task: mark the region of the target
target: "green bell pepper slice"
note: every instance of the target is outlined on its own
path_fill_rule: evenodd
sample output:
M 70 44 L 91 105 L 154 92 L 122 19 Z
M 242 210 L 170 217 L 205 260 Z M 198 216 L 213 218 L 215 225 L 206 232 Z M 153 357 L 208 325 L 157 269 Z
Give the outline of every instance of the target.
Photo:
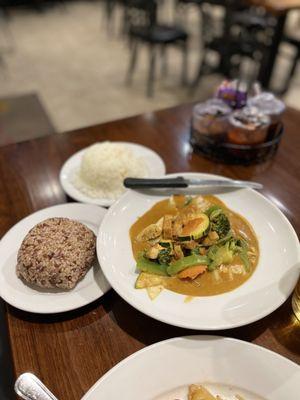
M 208 257 L 194 254 L 191 255 L 176 261 L 167 267 L 167 273 L 171 276 L 173 276 L 177 274 L 187 268 L 192 266 L 199 265 L 207 265 L 209 261 Z

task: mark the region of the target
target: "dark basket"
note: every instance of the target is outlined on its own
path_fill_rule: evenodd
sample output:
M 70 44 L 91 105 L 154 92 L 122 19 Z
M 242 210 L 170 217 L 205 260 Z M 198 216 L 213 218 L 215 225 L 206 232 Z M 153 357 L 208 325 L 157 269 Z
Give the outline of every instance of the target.
M 284 130 L 283 124 L 281 122 L 276 124 L 276 126 L 271 127 L 267 136 L 267 140 L 263 143 L 251 145 L 245 145 L 233 144 L 219 140 L 218 135 L 197 134 L 197 141 L 195 138 L 191 128 L 191 136 L 190 141 L 195 151 L 208 158 L 214 161 L 230 164 L 236 164 L 249 165 L 263 162 L 273 157 L 277 150 Z

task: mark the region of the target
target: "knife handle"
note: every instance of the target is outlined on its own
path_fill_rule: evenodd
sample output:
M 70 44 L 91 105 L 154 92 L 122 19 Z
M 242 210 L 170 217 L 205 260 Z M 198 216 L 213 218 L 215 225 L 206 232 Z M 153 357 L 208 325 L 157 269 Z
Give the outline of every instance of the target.
M 126 188 L 183 188 L 188 187 L 188 185 L 186 181 L 185 181 L 183 177 L 177 177 L 175 178 L 165 178 L 159 179 L 137 178 L 125 178 L 123 183 Z

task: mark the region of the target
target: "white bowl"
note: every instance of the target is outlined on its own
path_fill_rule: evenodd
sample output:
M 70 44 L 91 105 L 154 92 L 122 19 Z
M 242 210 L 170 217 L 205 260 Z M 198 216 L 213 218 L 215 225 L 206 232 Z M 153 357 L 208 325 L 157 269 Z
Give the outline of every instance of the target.
M 194 383 L 203 383 L 214 390 L 226 400 L 238 400 L 234 395 L 238 394 L 247 400 L 299 400 L 300 367 L 285 358 L 262 347 L 238 340 L 213 336 L 189 336 L 191 337 L 176 338 L 157 343 L 135 353 L 119 363 L 99 380 L 81 400 L 115 400 L 120 398 L 124 400 L 172 400 L 176 399 L 187 400 L 187 386 Z
M 140 311 L 158 320 L 177 326 L 194 329 L 205 330 L 214 330 L 232 328 L 253 322 L 269 314 L 281 305 L 291 293 L 299 276 L 300 264 L 299 243 L 295 232 L 288 220 L 277 207 L 256 191 L 249 189 L 241 189 L 217 195 L 229 208 L 246 217 L 253 227 L 258 237 L 260 249 L 260 256 L 258 266 L 252 275 L 244 284 L 232 291 L 220 295 L 194 298 L 192 302 L 184 303 L 185 296 L 165 290 L 152 302 L 149 298 L 145 290 L 136 290 L 134 286 L 137 275 L 135 271 L 135 261 L 132 253 L 129 230 L 134 222 L 157 202 L 166 196 L 159 194 L 155 195 L 144 192 L 130 191 L 124 194 L 108 211 L 101 224 L 97 241 L 97 254 L 104 273 L 111 285 L 123 299 Z M 170 176 L 180 175 L 185 177 L 218 179 L 220 176 L 205 174 L 190 174 L 178 173 Z

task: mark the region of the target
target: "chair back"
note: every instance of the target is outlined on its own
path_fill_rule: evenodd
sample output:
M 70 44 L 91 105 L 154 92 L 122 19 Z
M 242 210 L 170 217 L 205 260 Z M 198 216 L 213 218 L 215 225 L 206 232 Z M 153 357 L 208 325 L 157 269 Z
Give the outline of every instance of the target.
M 200 11 L 201 17 L 201 31 L 203 46 L 208 45 L 216 38 L 222 37 L 224 33 L 225 27 L 225 22 L 224 15 L 221 10 L 217 10 L 214 4 L 209 4 L 205 2 L 201 7 Z
M 205 1 L 201 7 L 201 15 L 202 39 L 204 46 L 210 44 L 213 40 L 223 38 L 224 40 L 224 46 L 229 45 L 232 40 L 236 41 L 240 40 L 241 44 L 245 41 L 260 44 L 269 41 L 269 38 L 272 33 L 272 18 L 268 14 L 264 15 L 260 15 L 259 10 L 255 7 L 244 7 L 241 2 L 234 0 L 227 0 L 223 1 L 223 12 L 217 12 L 216 7 L 218 0 L 214 0 L 213 2 L 207 2 Z
M 151 27 L 156 24 L 157 20 L 157 4 L 156 0 L 124 0 L 125 11 L 126 15 L 126 22 L 128 26 L 138 26 Z

